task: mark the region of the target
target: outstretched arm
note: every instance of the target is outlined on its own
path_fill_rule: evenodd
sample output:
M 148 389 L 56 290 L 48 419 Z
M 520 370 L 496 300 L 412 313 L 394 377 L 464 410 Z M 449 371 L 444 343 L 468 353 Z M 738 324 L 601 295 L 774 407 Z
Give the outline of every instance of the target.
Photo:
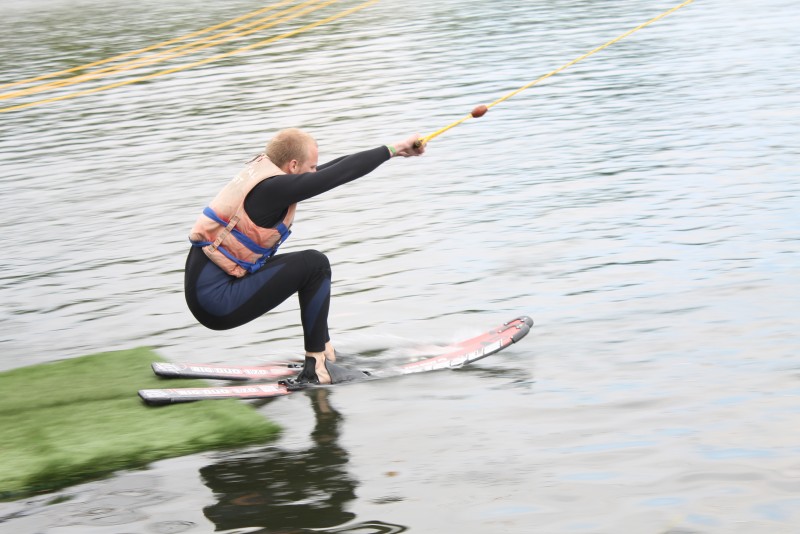
M 281 218 L 287 206 L 313 197 L 366 175 L 394 156 L 408 157 L 421 155 L 424 151 L 424 147 L 414 147 L 414 143 L 419 137 L 415 135 L 391 145 L 381 146 L 338 158 L 319 166 L 315 172 L 279 175 L 263 181 L 252 190 L 245 201 L 245 209 L 256 224 L 267 227 L 272 225 Z
M 250 196 L 263 197 L 264 201 L 286 205 L 308 199 L 366 175 L 392 157 L 399 156 L 408 157 L 421 155 L 425 151 L 425 147 L 415 147 L 418 136 L 414 135 L 398 142 L 338 158 L 319 166 L 315 172 L 277 176 L 259 184 Z M 265 194 L 261 194 L 262 189 Z

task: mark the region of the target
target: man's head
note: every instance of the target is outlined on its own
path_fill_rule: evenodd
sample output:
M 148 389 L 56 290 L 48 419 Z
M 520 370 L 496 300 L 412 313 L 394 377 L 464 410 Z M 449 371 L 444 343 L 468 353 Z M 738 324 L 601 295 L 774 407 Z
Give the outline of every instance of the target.
M 318 148 L 314 137 L 299 129 L 291 128 L 279 131 L 267 144 L 265 153 L 270 160 L 283 171 L 289 174 L 297 174 L 316 171 L 318 160 Z

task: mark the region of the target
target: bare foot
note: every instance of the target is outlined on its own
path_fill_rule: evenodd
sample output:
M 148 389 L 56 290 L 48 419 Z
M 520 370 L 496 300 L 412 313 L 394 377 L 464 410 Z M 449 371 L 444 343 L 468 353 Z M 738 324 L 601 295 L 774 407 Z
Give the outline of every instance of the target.
M 334 362 L 336 361 L 336 355 L 335 350 L 331 342 L 329 340 L 325 345 L 324 353 L 327 361 Z
M 318 353 L 314 353 L 306 352 L 306 358 L 310 357 L 315 359 L 315 373 L 319 383 L 322 384 L 330 384 L 331 380 L 330 376 L 325 365 L 326 359 L 326 355 L 324 352 Z

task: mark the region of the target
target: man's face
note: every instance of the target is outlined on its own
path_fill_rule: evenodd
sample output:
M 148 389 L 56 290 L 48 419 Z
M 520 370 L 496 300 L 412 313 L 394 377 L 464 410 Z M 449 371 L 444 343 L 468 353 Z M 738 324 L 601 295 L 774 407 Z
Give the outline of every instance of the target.
M 300 174 L 308 172 L 316 172 L 318 163 L 318 148 L 315 144 L 311 144 L 308 149 L 306 161 L 302 162 L 298 162 L 298 167 L 294 174 Z

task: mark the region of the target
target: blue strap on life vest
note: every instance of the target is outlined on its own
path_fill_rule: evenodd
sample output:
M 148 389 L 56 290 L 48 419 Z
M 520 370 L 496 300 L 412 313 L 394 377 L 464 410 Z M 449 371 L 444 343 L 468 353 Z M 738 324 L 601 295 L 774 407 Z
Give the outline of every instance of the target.
M 255 262 L 250 262 L 237 258 L 223 247 L 221 245 L 216 248 L 229 259 L 250 273 L 257 272 L 266 262 L 266 261 L 276 253 L 280 245 L 288 238 L 291 232 L 282 221 L 274 227 L 280 236 L 279 240 L 273 247 L 269 248 L 262 247 L 240 231 L 233 227 L 230 233 L 241 243 L 254 252 L 261 255 Z M 218 216 L 210 206 L 206 206 L 203 211 L 204 215 L 224 227 L 228 226 L 229 222 L 224 220 Z M 197 241 L 189 240 L 193 246 L 203 247 L 213 244 L 209 241 Z

